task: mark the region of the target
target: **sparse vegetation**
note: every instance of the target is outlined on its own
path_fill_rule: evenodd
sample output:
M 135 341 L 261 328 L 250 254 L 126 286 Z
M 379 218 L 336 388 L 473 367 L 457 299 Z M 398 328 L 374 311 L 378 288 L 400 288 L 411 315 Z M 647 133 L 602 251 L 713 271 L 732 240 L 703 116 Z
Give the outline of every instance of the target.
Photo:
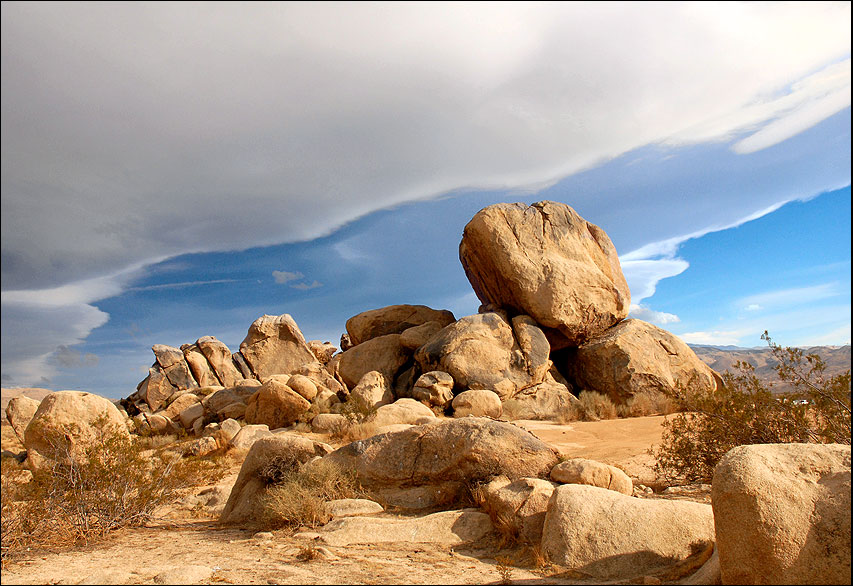
M 354 470 L 343 470 L 338 466 L 328 461 L 319 460 L 302 466 L 297 462 L 280 461 L 270 467 L 261 475 L 271 483 L 264 498 L 264 515 L 260 522 L 268 529 L 285 529 L 294 530 L 302 526 L 314 528 L 326 523 L 330 518 L 326 505 L 329 500 L 358 497 L 361 493 Z
M 581 391 L 578 397 L 579 401 L 568 406 L 560 415 L 558 419 L 559 423 L 567 423 L 573 421 L 597 421 L 603 419 L 612 419 L 617 417 L 617 407 L 607 395 L 593 391 Z
M 47 437 L 51 449 L 47 455 L 49 465 L 37 470 L 29 483 L 10 482 L 5 477 L 2 486 L 2 559 L 25 548 L 84 544 L 99 539 L 117 528 L 141 525 L 153 517 L 157 508 L 172 501 L 183 488 L 209 481 L 222 471 L 212 459 L 182 458 L 172 452 L 157 450 L 149 457 L 144 455 L 136 441 L 125 436 L 105 433 L 97 425 L 93 428 L 101 434 L 89 448 L 74 448 L 68 438 L 73 437 L 73 429 L 63 428 Z
M 676 397 L 684 411 L 664 422 L 663 444 L 653 453 L 657 460 L 656 471 L 669 481 L 707 481 L 712 478 L 714 468 L 724 454 L 738 445 L 753 444 L 803 442 L 850 444 L 851 423 L 850 398 L 850 371 L 828 378 L 823 376 L 825 365 L 818 355 L 807 355 L 799 348 L 783 348 L 775 344 L 766 332 L 761 336 L 768 344 L 778 364 L 776 370 L 780 379 L 793 385 L 795 392 L 785 396 L 775 395 L 759 380 L 750 364 L 738 361 L 735 373 L 727 372 L 723 374 L 724 387 L 713 393 L 697 393 L 681 388 Z
M 496 564 L 496 569 L 500 577 L 500 584 L 512 584 L 512 575 L 513 569 L 512 564 L 512 560 L 504 556 L 499 556 L 495 558 Z

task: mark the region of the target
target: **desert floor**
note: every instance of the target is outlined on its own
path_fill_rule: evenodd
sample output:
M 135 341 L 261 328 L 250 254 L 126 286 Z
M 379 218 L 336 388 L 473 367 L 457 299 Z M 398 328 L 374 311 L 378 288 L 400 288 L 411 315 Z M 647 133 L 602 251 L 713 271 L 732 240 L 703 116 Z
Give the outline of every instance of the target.
M 2 571 L 2 584 L 160 584 L 185 583 L 294 584 L 500 584 L 508 571 L 512 584 L 584 583 L 584 577 L 552 567 L 535 566 L 530 550 L 523 547 L 503 547 L 496 537 L 462 545 L 403 543 L 350 545 L 345 547 L 315 546 L 312 542 L 280 532 L 256 534 L 252 531 L 219 526 L 214 519 L 173 512 L 170 518 L 142 528 L 120 530 L 96 545 L 61 551 L 33 551 L 10 562 Z M 570 457 L 587 457 L 619 466 L 640 482 L 651 482 L 653 477 L 648 449 L 660 441 L 662 416 L 589 422 L 578 422 L 565 425 L 534 421 L 516 422 Z M 4 420 L 2 449 L 17 452 L 21 449 Z M 316 558 L 302 562 L 304 552 L 314 550 Z M 228 481 L 234 482 L 238 468 L 236 464 Z

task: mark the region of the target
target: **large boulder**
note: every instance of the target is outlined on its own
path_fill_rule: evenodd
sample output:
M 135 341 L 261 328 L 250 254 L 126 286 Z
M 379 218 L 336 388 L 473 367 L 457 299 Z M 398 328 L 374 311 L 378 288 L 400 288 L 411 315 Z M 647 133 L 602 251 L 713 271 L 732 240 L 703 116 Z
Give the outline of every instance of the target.
M 224 387 L 232 386 L 244 378 L 234 363 L 230 349 L 222 342 L 217 339 L 213 336 L 205 336 L 196 340 L 196 345 L 200 350 L 207 360 L 216 376 Z
M 851 565 L 851 445 L 767 444 L 735 447 L 724 456 L 715 469 L 712 488 L 712 499 L 721 572 L 723 584 L 850 584 Z
M 289 426 L 297 421 L 300 415 L 309 410 L 310 404 L 306 399 L 275 377 L 271 377 L 248 399 L 245 415 L 245 421 L 250 424 L 264 424 L 273 429 Z
M 371 371 L 377 371 L 392 381 L 411 358 L 411 351 L 403 348 L 400 342 L 400 334 L 388 334 L 372 338 L 352 347 L 334 358 L 331 363 L 348 388 L 354 388 L 364 375 Z
M 503 407 L 499 396 L 492 391 L 486 390 L 469 390 L 461 393 L 452 399 L 453 417 L 457 418 L 470 416 L 479 417 L 488 417 L 496 419 L 501 416 Z
M 368 487 L 397 486 L 414 486 L 447 482 L 465 483 L 484 480 L 501 473 L 511 479 L 526 477 L 546 477 L 558 459 L 557 453 L 530 433 L 509 424 L 488 419 L 471 417 L 416 426 L 400 431 L 387 433 L 351 443 L 326 457 L 344 467 L 357 470 L 361 482 Z
M 157 362 L 172 385 L 181 390 L 198 388 L 198 384 L 192 373 L 183 353 L 180 349 L 162 344 L 156 344 L 151 347 Z
M 483 507 L 495 521 L 496 525 L 525 542 L 532 544 L 540 544 L 546 511 L 551 496 L 557 484 L 538 478 L 522 478 L 512 481 L 501 475 L 482 487 Z
M 543 201 L 529 206 L 521 203 L 492 205 L 479 211 L 465 227 L 459 253 L 466 275 L 480 300 L 515 314 L 527 314 L 544 327 L 554 348 L 579 345 L 589 338 L 600 334 L 627 316 L 630 304 L 630 293 L 612 242 L 602 229 L 586 221 L 570 207 L 562 203 Z
M 572 458 L 564 461 L 555 466 L 550 473 L 550 477 L 553 481 L 563 484 L 583 484 L 608 489 L 627 495 L 633 495 L 633 483 L 629 476 L 623 471 L 613 466 L 596 461 L 582 458 Z
M 149 368 L 149 375 L 142 381 L 138 384 L 136 396 L 140 399 L 146 402 L 151 410 L 155 411 L 159 409 L 169 397 L 173 395 L 178 389 L 169 380 L 163 371 L 161 366 L 156 361 L 153 366 Z
M 565 484 L 555 489 L 547 508 L 543 527 L 542 550 L 552 562 L 595 578 L 631 578 L 644 575 L 687 558 L 714 542 L 714 517 L 710 505 L 690 502 L 658 499 L 639 499 L 602 488 L 579 484 Z
M 423 374 L 417 380 L 411 392 L 411 397 L 428 405 L 443 408 L 447 406 L 453 399 L 454 380 L 448 373 L 440 371 L 432 371 Z
M 23 445 L 24 442 L 25 431 L 37 410 L 41 401 L 39 401 L 23 395 L 11 398 L 5 410 L 7 418 L 10 423 L 15 434 Z
M 351 390 L 348 401 L 357 403 L 357 407 L 361 412 L 368 413 L 382 406 L 394 402 L 395 398 L 388 379 L 386 376 L 377 371 L 370 371 L 363 376 L 355 387 Z
M 558 420 L 573 405 L 579 402 L 566 385 L 558 382 L 547 376 L 545 382 L 526 388 L 518 392 L 503 404 L 503 413 L 506 418 L 513 419 L 536 420 Z
M 456 321 L 451 311 L 443 310 L 437 310 L 421 305 L 393 305 L 377 309 L 366 311 L 350 318 L 346 323 L 346 328 L 351 345 L 357 345 L 371 339 L 389 334 L 399 334 L 410 328 L 434 321 L 439 323 L 442 328 Z
M 252 323 L 244 340 L 240 343 L 240 352 L 259 380 L 263 380 L 272 374 L 294 374 L 303 364 L 318 360 L 307 344 L 302 333 L 293 318 L 288 314 L 277 316 L 262 315 Z
M 226 523 L 240 523 L 248 521 L 259 521 L 262 514 L 260 509 L 262 498 L 268 486 L 276 481 L 279 474 L 287 469 L 306 462 L 317 456 L 323 456 L 331 451 L 331 447 L 326 444 L 293 434 L 282 433 L 259 439 L 253 443 L 241 467 L 240 472 L 219 520 Z
M 483 389 L 494 391 L 503 399 L 510 397 L 520 389 L 543 382 L 550 366 L 549 357 L 550 346 L 543 332 L 526 316 L 517 316 L 510 321 L 504 312 L 489 312 L 464 317 L 444 328 L 416 351 L 415 358 L 423 372 L 442 371 L 451 375 L 458 390 Z
M 104 397 L 81 391 L 60 391 L 51 394 L 43 399 L 26 429 L 24 439 L 24 445 L 27 451 L 27 460 L 31 469 L 35 471 L 47 465 L 47 460 L 68 455 L 74 457 L 107 438 L 116 436 L 124 438 L 130 438 L 125 418 L 114 404 Z M 56 453 L 59 446 L 60 453 Z
M 678 337 L 656 326 L 638 319 L 629 319 L 620 323 L 599 336 L 588 341 L 577 349 L 566 365 L 579 387 L 607 395 L 615 402 L 623 404 L 632 396 L 647 393 L 652 394 L 661 393 L 670 394 L 678 388 L 688 389 L 692 392 L 711 392 L 717 388 L 719 377 Z
M 404 398 L 396 400 L 392 403 L 380 406 L 369 420 L 372 423 L 378 428 L 382 428 L 394 425 L 415 425 L 425 423 L 430 423 L 436 419 L 435 415 L 430 408 L 420 402 L 410 398 Z
M 220 382 L 214 373 L 207 359 L 200 349 L 197 344 L 182 344 L 181 350 L 192 374 L 200 387 L 215 386 L 220 386 Z

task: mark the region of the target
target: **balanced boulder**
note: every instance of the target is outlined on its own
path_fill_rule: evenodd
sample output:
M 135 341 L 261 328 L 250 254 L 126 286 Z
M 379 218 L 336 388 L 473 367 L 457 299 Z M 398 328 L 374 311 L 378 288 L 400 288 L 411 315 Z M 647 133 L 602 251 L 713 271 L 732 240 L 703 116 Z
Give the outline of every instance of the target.
M 11 398 L 5 410 L 7 418 L 10 423 L 15 434 L 22 443 L 24 442 L 25 433 L 26 429 L 39 407 L 40 401 L 39 401 L 23 395 Z
M 441 328 L 456 321 L 451 311 L 443 310 L 437 310 L 421 305 L 393 305 L 377 309 L 366 311 L 350 318 L 345 324 L 351 345 L 357 345 L 371 339 L 389 334 L 399 334 L 410 328 L 434 321 L 439 323 Z
M 263 380 L 272 374 L 294 374 L 304 363 L 315 362 L 317 358 L 307 345 L 303 335 L 293 318 L 288 313 L 277 316 L 264 315 L 255 320 L 251 325 L 246 336 L 240 345 L 240 352 L 258 379 Z
M 529 206 L 521 203 L 492 205 L 479 211 L 465 227 L 459 251 L 460 258 L 467 277 L 480 300 L 516 314 L 527 314 L 544 327 L 554 348 L 579 345 L 589 338 L 600 334 L 627 316 L 630 304 L 630 293 L 612 242 L 602 229 L 586 221 L 567 205 L 549 201 L 542 201 Z
M 245 415 L 245 421 L 250 424 L 264 424 L 274 429 L 288 426 L 296 422 L 300 415 L 310 409 L 310 404 L 306 399 L 275 377 L 271 377 L 248 399 Z

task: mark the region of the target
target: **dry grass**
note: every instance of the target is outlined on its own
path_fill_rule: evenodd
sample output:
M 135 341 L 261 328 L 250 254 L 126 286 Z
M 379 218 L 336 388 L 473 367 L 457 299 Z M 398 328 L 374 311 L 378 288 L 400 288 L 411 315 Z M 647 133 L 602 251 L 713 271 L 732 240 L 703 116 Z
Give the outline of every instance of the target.
M 568 423 L 574 421 L 597 421 L 603 419 L 613 419 L 617 417 L 617 407 L 608 396 L 594 391 L 581 391 L 578 397 L 578 402 L 570 405 L 562 412 L 558 418 L 558 423 Z
M 678 410 L 677 402 L 664 393 L 656 391 L 649 391 L 636 394 L 628 400 L 626 404 L 618 406 L 617 410 L 619 417 L 639 417 L 657 415 L 665 415 L 673 413 Z
M 324 460 L 319 460 L 308 464 L 288 463 L 281 462 L 275 471 L 270 470 L 264 475 L 271 483 L 264 497 L 263 514 L 260 523 L 267 529 L 284 529 L 295 530 L 303 526 L 313 528 L 326 523 L 330 518 L 326 505 L 329 500 L 348 498 L 356 498 L 362 494 L 354 470 L 343 470 L 335 464 Z
M 503 556 L 499 556 L 495 558 L 496 564 L 496 569 L 500 577 L 500 584 L 512 584 L 512 571 L 513 573 L 512 561 L 510 558 Z

